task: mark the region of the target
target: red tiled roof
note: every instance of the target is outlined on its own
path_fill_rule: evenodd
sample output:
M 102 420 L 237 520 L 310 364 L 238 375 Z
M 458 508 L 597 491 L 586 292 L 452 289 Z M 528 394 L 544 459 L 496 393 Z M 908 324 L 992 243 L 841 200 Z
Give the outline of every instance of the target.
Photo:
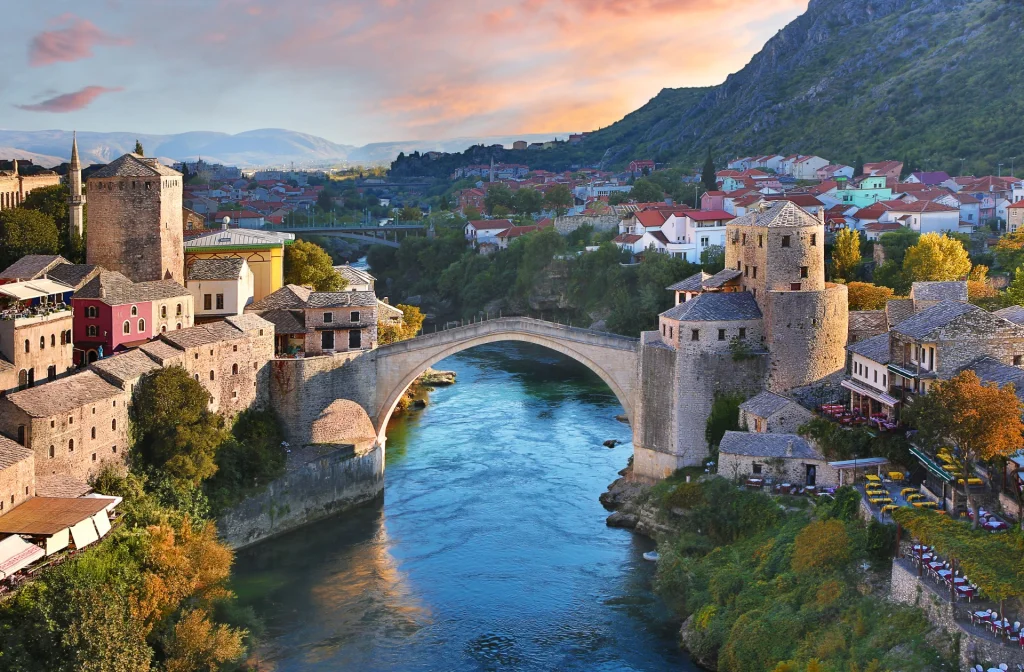
M 502 230 L 513 227 L 513 224 L 510 220 L 504 219 L 502 220 L 477 220 L 469 221 L 467 224 L 477 230 Z
M 649 232 L 651 236 L 663 244 L 666 245 L 670 242 L 662 231 L 653 231 Z
M 788 201 L 802 207 L 812 207 L 825 205 L 812 194 L 793 194 L 791 195 L 769 195 L 764 198 L 768 201 Z
M 892 210 L 900 212 L 914 212 L 918 213 L 939 212 L 954 212 L 959 210 L 958 208 L 927 200 L 921 200 L 909 203 L 901 201 L 889 201 L 884 203 Z
M 1024 208 L 1024 200 L 1021 200 L 1008 206 L 1007 205 L 1008 209 L 1017 209 Z
M 895 222 L 875 222 L 864 225 L 865 230 L 872 231 L 886 231 L 897 230 L 904 227 L 900 224 Z
M 733 220 L 736 217 L 723 210 L 711 210 L 705 211 L 701 210 L 699 211 L 689 211 L 685 213 L 685 216 L 695 221 Z
M 613 240 L 617 243 L 630 244 L 630 245 L 640 240 L 644 236 L 633 234 L 621 234 Z

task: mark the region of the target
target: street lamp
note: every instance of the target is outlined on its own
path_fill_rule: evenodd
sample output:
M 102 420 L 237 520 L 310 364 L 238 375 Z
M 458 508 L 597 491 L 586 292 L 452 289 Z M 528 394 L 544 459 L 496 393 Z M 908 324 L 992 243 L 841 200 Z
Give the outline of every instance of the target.
M 1003 163 L 999 163 L 997 164 L 998 168 L 998 177 L 1001 177 L 1001 169 L 1004 164 Z
M 1016 158 L 1015 155 L 1014 157 L 1010 157 L 1011 165 L 1011 177 L 1014 177 L 1014 162 Z
M 961 167 L 960 176 L 962 177 L 964 173 L 964 166 L 965 158 L 960 158 L 959 160 L 961 163 Z

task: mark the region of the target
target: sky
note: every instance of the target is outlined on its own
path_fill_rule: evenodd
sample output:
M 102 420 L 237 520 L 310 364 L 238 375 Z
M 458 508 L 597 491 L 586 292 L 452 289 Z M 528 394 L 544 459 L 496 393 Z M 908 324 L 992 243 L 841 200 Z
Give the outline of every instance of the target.
M 19 4 L 17 11 L 6 11 L 0 30 L 0 128 L 23 130 L 65 129 L 170 133 L 202 130 L 234 133 L 259 128 L 287 128 L 346 144 L 522 133 L 577 132 L 605 127 L 646 102 L 665 87 L 715 85 L 747 63 L 766 40 L 808 7 L 805 0 L 366 0 L 51 0 Z

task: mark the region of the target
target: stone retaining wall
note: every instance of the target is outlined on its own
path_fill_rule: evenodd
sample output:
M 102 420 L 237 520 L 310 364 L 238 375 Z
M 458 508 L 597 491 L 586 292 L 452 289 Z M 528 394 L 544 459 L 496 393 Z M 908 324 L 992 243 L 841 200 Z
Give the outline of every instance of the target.
M 554 227 L 561 235 L 566 235 L 585 225 L 592 225 L 594 232 L 604 232 L 617 230 L 621 219 L 617 215 L 589 216 L 579 215 L 577 216 L 567 216 L 557 217 L 554 221 Z

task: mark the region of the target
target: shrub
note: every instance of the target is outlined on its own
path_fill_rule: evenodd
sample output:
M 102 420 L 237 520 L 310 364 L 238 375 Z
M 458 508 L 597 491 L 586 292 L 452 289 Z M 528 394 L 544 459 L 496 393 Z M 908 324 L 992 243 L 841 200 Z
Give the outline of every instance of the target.
M 806 526 L 796 537 L 792 563 L 792 569 L 798 573 L 837 569 L 847 562 L 850 556 L 850 539 L 844 524 L 837 519 L 815 521 Z

